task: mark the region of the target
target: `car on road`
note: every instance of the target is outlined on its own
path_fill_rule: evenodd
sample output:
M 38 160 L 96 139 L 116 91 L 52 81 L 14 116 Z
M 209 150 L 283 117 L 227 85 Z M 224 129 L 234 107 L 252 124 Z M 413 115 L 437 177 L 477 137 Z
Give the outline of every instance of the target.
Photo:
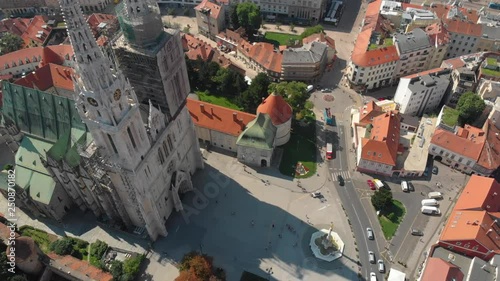
M 373 272 L 371 272 L 370 275 L 370 281 L 377 281 L 377 277 L 375 273 Z
M 411 229 L 411 235 L 416 236 L 423 236 L 424 234 L 421 230 L 415 229 Z
M 367 183 L 371 190 L 376 190 L 375 184 L 374 184 L 372 180 L 367 180 Z
M 438 170 L 439 171 L 437 166 L 433 166 L 432 170 L 432 174 L 437 175 L 438 174 Z
M 380 273 L 384 273 L 385 271 L 385 267 L 384 263 L 382 259 L 379 259 L 377 263 L 378 263 L 378 270 Z
M 411 192 L 415 191 L 414 185 L 410 182 L 408 182 L 408 185 L 409 191 L 413 191 Z
M 320 197 L 321 195 L 321 193 L 319 192 L 312 192 L 311 195 L 311 197 L 316 198 Z
M 374 234 L 372 229 L 371 228 L 367 228 L 366 230 L 367 232 L 367 236 L 369 240 L 374 240 Z
M 378 98 L 378 101 L 384 101 L 386 99 L 384 98 L 380 97 L 382 98 Z
M 344 186 L 345 182 L 342 176 L 340 175 L 338 175 L 337 178 L 338 181 L 340 186 Z
M 333 91 L 329 88 L 325 88 L 320 91 L 323 93 L 329 93 Z
M 368 252 L 369 256 L 369 261 L 371 264 L 375 264 L 376 262 L 375 255 L 373 251 L 370 251 Z

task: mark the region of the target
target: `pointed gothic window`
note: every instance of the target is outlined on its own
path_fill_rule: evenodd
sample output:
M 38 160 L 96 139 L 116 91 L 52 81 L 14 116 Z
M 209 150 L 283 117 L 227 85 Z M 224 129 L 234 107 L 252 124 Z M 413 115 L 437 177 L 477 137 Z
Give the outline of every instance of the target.
M 161 150 L 161 148 L 158 148 L 158 156 L 160 164 L 162 164 L 163 165 L 165 161 L 164 156 Z
M 83 43 L 82 46 L 83 46 L 83 50 L 86 51 L 87 49 L 87 47 L 85 43 Z
M 92 59 L 90 55 L 87 55 L 87 59 L 89 63 L 92 62 Z
M 163 143 L 163 147 L 166 157 L 167 159 L 169 155 L 169 151 L 165 140 Z
M 127 132 L 131 141 L 133 148 L 136 148 L 136 144 L 130 129 L 130 127 L 128 127 L 127 130 Z
M 167 138 L 168 145 L 171 152 L 173 150 L 173 146 L 170 135 L 168 135 Z

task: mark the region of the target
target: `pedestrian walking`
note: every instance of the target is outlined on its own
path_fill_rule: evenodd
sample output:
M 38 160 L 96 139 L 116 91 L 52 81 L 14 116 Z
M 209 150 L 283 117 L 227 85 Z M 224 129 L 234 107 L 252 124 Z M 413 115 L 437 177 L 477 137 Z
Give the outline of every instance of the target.
M 276 225 L 272 224 L 272 228 L 276 227 L 274 226 Z

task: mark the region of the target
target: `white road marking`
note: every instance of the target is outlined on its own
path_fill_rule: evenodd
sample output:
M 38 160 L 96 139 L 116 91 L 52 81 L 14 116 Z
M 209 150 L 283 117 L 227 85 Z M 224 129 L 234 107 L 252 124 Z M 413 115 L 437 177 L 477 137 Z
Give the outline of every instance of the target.
M 324 209 L 325 209 L 331 205 L 326 205 L 328 206 L 324 206 L 318 209 L 318 211 L 320 211 Z

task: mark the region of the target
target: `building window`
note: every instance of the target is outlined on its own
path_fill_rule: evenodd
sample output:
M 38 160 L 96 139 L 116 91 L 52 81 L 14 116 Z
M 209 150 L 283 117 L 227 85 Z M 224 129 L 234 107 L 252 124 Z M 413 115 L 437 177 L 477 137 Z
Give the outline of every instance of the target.
M 170 135 L 168 135 L 167 138 L 168 145 L 171 152 L 173 150 L 173 146 L 172 141 Z
M 130 127 L 128 127 L 127 130 L 127 132 L 131 141 L 133 148 L 136 148 L 136 144 L 131 132 Z
M 164 164 L 165 161 L 163 153 L 161 150 L 161 148 L 158 148 L 158 155 L 160 164 Z
M 112 138 L 109 134 L 107 134 L 108 138 L 109 141 L 115 154 L 118 154 L 116 147 Z

